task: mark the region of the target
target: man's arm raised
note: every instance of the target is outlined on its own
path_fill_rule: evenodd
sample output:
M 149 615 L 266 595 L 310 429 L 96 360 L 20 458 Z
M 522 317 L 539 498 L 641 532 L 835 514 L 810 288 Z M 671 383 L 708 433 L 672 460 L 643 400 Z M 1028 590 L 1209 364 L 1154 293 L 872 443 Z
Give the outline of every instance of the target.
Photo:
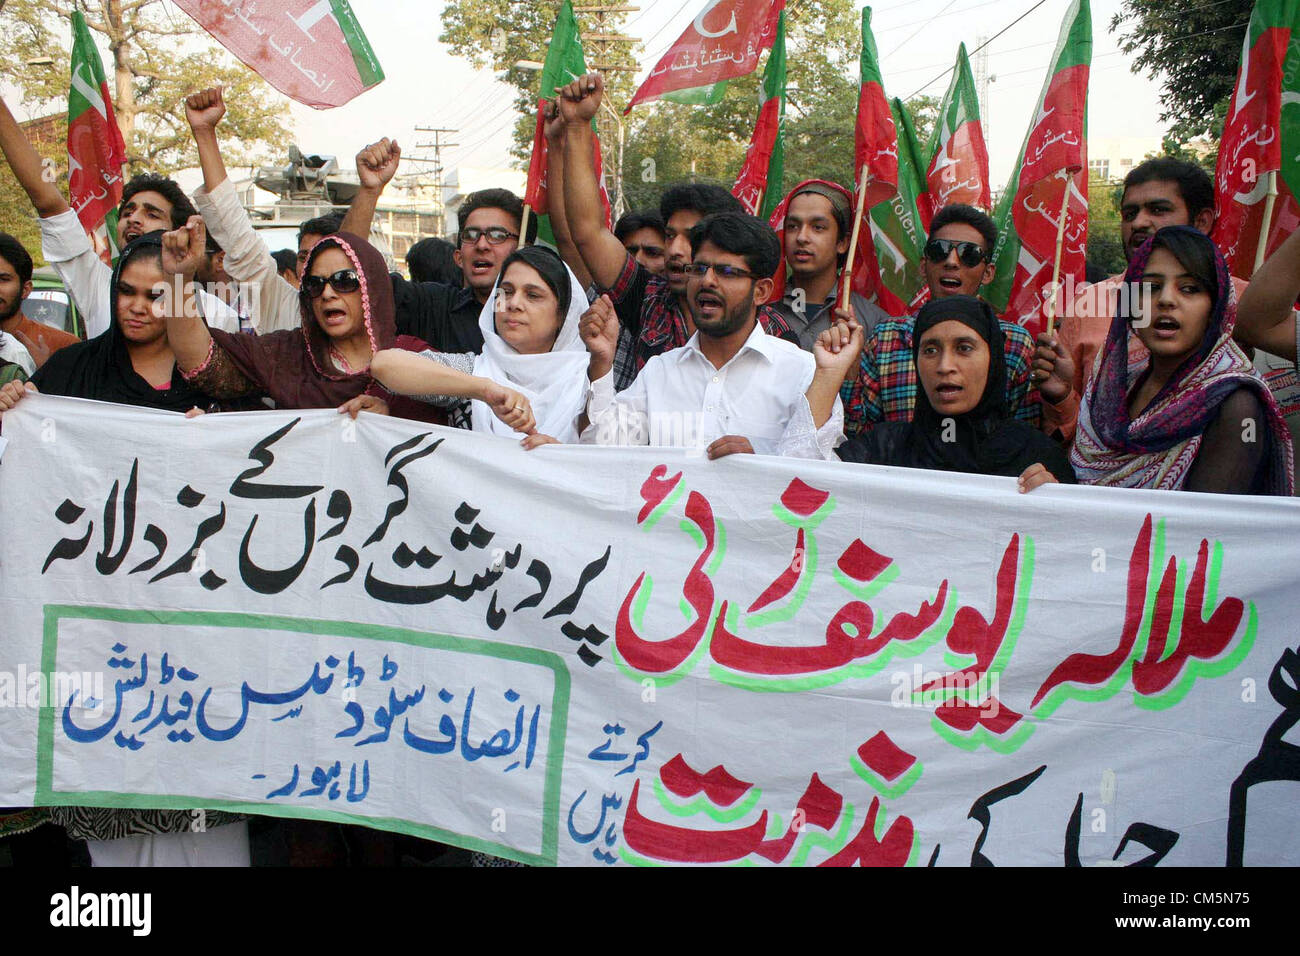
M 563 153 L 566 136 L 566 126 L 557 104 L 550 104 L 545 129 L 548 151 L 548 169 L 547 173 L 548 205 L 551 226 L 560 256 L 573 271 L 584 289 L 592 284 L 592 277 L 574 243 L 569 228 L 565 205 L 564 158 Z
M 1234 337 L 1239 341 L 1274 354 L 1293 362 L 1297 362 L 1296 319 L 1294 305 L 1300 293 L 1300 231 L 1290 236 L 1253 276 L 1238 305 L 1238 319 Z
M 342 223 L 341 230 L 368 239 L 370 235 L 378 200 L 383 190 L 396 173 L 402 152 L 397 141 L 385 138 L 362 149 L 356 156 L 357 171 L 361 186 Z
M 31 200 L 40 218 L 47 218 L 65 212 L 71 207 L 52 180 L 48 182 L 44 174 L 43 160 L 28 140 L 4 100 L 0 97 L 0 147 L 14 175 Z
M 592 160 L 594 144 L 590 123 L 599 108 L 603 93 L 603 78 L 597 73 L 588 74 L 558 90 L 559 106 L 565 125 L 563 157 L 564 202 L 569 233 L 594 282 L 604 288 L 612 287 L 622 271 L 627 258 L 627 251 L 604 223 L 598 185 Z

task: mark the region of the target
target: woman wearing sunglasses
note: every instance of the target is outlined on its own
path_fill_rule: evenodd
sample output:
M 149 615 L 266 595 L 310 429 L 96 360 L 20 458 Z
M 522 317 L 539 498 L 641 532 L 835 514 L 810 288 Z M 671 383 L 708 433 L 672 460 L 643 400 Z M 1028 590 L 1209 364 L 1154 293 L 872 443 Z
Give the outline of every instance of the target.
M 418 356 L 399 350 L 386 350 L 377 354 L 371 367 L 377 381 L 395 394 L 409 395 L 446 406 L 461 404 L 441 383 L 451 369 L 467 377 L 505 383 L 529 400 L 536 419 L 536 433 L 528 433 L 522 443 L 529 449 L 548 443 L 577 443 L 586 402 L 588 354 L 577 331 L 588 301 L 578 279 L 553 251 L 542 246 L 524 246 L 505 258 L 498 280 L 481 313 L 479 325 L 485 343 L 481 354 L 452 354 L 427 351 Z M 452 414 L 452 424 L 505 437 L 522 430 L 505 418 L 493 419 L 480 399 L 472 402 L 467 413 Z
M 355 416 L 362 409 L 425 421 L 437 420 L 437 411 L 427 404 L 398 398 L 391 405 L 365 392 L 373 383 L 370 368 L 374 353 L 391 348 L 419 351 L 427 347 L 419 338 L 397 335 L 391 283 L 382 255 L 366 241 L 348 232 L 327 236 L 313 247 L 304 266 L 300 292 L 301 328 L 254 336 L 210 330 L 189 306 L 194 270 L 203 249 L 205 227 L 196 216 L 184 228 L 164 235 L 164 270 L 184 294 L 168 312 L 168 335 L 179 366 L 190 385 L 216 398 L 263 393 L 283 409 L 336 407 Z M 441 387 L 451 394 L 461 393 L 479 398 L 514 427 L 527 431 L 533 426 L 527 399 L 510 389 L 448 371 Z

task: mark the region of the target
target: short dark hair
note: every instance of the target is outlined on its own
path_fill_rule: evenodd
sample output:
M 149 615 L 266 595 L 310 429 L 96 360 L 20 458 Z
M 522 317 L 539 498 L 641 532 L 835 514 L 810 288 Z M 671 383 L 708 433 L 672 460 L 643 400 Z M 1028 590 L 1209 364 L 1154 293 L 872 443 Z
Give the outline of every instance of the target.
M 33 260 L 25 248 L 17 238 L 7 233 L 0 232 L 0 257 L 7 261 L 13 268 L 17 274 L 21 285 L 30 281 L 33 273 Z
M 494 188 L 475 191 L 464 199 L 457 212 L 458 226 L 458 235 L 465 230 L 469 216 L 476 210 L 482 208 L 500 209 L 522 224 L 523 216 L 523 202 L 517 195 L 507 189 Z M 526 235 L 522 244 L 530 244 L 535 240 L 537 232 L 537 216 L 530 216 Z
M 709 242 L 726 252 L 743 257 L 747 267 L 757 279 L 772 277 L 781 262 L 782 254 L 780 242 L 775 232 L 767 222 L 745 213 L 725 212 L 706 216 L 690 230 L 689 237 L 693 257 L 705 242 Z
M 447 240 L 433 237 L 429 237 L 414 243 L 406 253 L 405 260 L 409 268 L 411 280 L 417 282 L 433 281 L 458 286 L 463 285 L 463 273 L 454 261 L 455 246 Z
M 645 228 L 649 228 L 657 232 L 661 237 L 665 235 L 665 229 L 664 220 L 657 211 L 649 209 L 631 211 L 623 215 L 616 223 L 613 230 L 615 236 L 621 242 L 631 235 Z
M 939 210 L 932 219 L 929 236 L 933 237 L 940 229 L 955 223 L 969 225 L 978 231 L 984 241 L 986 254 L 991 256 L 998 239 L 997 227 L 989 216 L 975 207 L 966 204 L 952 203 Z
M 548 247 L 537 245 L 519 247 L 503 261 L 498 281 L 503 277 L 510 266 L 517 262 L 522 262 L 535 270 L 555 295 L 558 303 L 558 317 L 562 325 L 573 297 L 567 268 L 557 253 Z
M 1156 181 L 1174 182 L 1189 214 L 1189 222 L 1206 209 L 1213 209 L 1215 205 L 1215 189 L 1213 180 L 1207 172 L 1195 163 L 1171 157 L 1158 157 L 1144 161 L 1130 171 L 1124 181 L 1123 192 L 1134 186 Z
M 739 200 L 723 187 L 717 185 L 702 183 L 681 183 L 671 186 L 662 194 L 659 205 L 660 215 L 665 225 L 676 212 L 683 210 L 696 212 L 705 217 L 721 213 L 743 213 L 744 209 Z
M 296 274 L 297 270 L 297 254 L 294 250 L 282 249 L 272 253 L 272 257 L 276 264 L 277 273 L 281 273 L 288 271 Z
M 339 211 L 305 221 L 299 227 L 298 236 L 299 244 L 305 235 L 317 235 L 322 237 L 336 234 L 340 229 L 346 214 Z
M 137 194 L 144 191 L 152 191 L 161 195 L 172 205 L 171 216 L 172 229 L 178 229 L 184 226 L 191 216 L 199 214 L 187 196 L 174 180 L 152 172 L 144 172 L 136 175 L 124 185 L 119 211 Z

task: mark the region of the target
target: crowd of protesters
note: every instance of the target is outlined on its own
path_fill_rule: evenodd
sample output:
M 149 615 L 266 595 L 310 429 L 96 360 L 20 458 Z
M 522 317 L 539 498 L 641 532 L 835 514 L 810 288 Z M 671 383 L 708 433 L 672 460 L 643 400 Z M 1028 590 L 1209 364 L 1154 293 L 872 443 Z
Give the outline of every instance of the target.
M 43 256 L 58 272 L 87 324 L 86 342 L 29 320 L 21 308 L 31 288 L 32 257 L 14 237 L 0 232 L 0 413 L 35 391 L 195 414 L 266 407 L 385 414 L 512 437 L 530 450 L 553 444 L 694 446 L 713 459 L 735 454 L 775 455 L 1011 477 L 1022 493 L 1053 482 L 1238 494 L 1294 494 L 1293 433 L 1254 363 L 1256 352 L 1296 363 L 1300 236 L 1293 235 L 1248 284 L 1232 275 L 1207 234 L 1214 220 L 1214 184 L 1199 166 L 1170 158 L 1149 159 L 1127 175 L 1121 206 L 1126 272 L 1083 288 L 1056 327 L 1036 337 L 997 316 L 980 291 L 994 279 L 995 223 L 982 209 L 952 204 L 935 212 L 920 267 L 930 298 L 916 315 L 892 316 L 861 295 L 844 293 L 854 209 L 850 190 L 822 179 L 799 183 L 787 196 L 780 230 L 746 213 L 726 188 L 696 183 L 670 185 L 655 209 L 629 213 L 608 229 L 592 164 L 592 122 L 604 92 L 594 73 L 566 86 L 548 117 L 550 220 L 556 248 L 533 244 L 537 225 L 516 195 L 496 188 L 472 194 L 459 206 L 456 242 L 425 239 L 407 253 L 410 280 L 391 273 L 367 238 L 377 202 L 402 158 L 396 142 L 384 138 L 358 153 L 359 193 L 345 216 L 304 222 L 297 250 L 269 251 L 253 228 L 222 163 L 217 131 L 225 110 L 221 90 L 198 91 L 186 103 L 205 181 L 191 201 L 172 180 L 145 173 L 126 183 L 119 212 L 117 265 L 106 266 L 7 108 L 0 101 L 0 149 L 39 215 Z M 50 821 L 38 846 L 11 841 L 15 856 L 49 852 L 50 831 L 86 842 L 93 863 L 249 863 L 249 822 L 210 812 L 205 833 L 194 832 L 189 811 L 59 809 L 5 811 L 0 836 Z M 304 864 L 443 859 L 447 848 L 373 831 L 302 821 L 279 821 L 275 838 L 287 861 Z

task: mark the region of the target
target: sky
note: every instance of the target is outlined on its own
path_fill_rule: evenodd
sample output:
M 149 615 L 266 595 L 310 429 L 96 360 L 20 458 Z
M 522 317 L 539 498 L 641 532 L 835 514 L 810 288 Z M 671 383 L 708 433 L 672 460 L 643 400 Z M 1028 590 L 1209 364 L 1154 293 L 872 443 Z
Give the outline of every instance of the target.
M 510 132 L 517 116 L 513 109 L 513 89 L 497 81 L 491 72 L 475 70 L 440 43 L 442 0 L 397 6 L 392 0 L 350 0 L 388 78 L 344 107 L 322 112 L 292 103 L 293 140 L 307 153 L 338 155 L 342 167 L 352 169 L 357 150 L 386 135 L 399 139 L 406 156 L 432 155 L 418 145 L 433 138 L 414 127 L 444 127 L 458 131 L 446 139 L 459 145 L 443 153 L 444 166 L 509 167 Z M 971 49 L 1035 6 L 1036 0 L 884 0 L 873 6 L 873 27 L 888 95 L 907 98 L 918 92 L 942 96 L 948 78 L 935 79 L 951 66 L 960 41 Z M 996 187 L 1007 180 L 1019 152 L 1069 0 L 1044 0 L 1039 7 L 988 45 L 990 83 L 987 114 L 991 177 Z M 1164 131 L 1156 83 L 1130 71 L 1131 57 L 1121 53 L 1108 27 L 1122 0 L 1097 0 L 1092 7 L 1094 42 L 1089 110 L 1089 140 L 1128 137 L 1160 138 Z M 646 73 L 703 6 L 705 0 L 626 0 L 642 9 L 630 15 L 623 32 L 640 40 L 637 57 Z M 544 59 L 547 37 L 537 37 L 535 59 Z M 426 171 L 428 166 L 408 163 L 402 173 Z
M 415 125 L 458 129 L 452 140 L 461 146 L 443 154 L 446 166 L 509 166 L 510 131 L 516 117 L 512 107 L 512 89 L 494 80 L 489 71 L 475 71 L 440 43 L 442 1 L 402 6 L 401 16 L 393 16 L 390 0 L 352 0 L 352 4 L 387 74 L 386 82 L 344 107 L 324 114 L 296 105 L 292 108 L 298 143 L 308 150 L 352 157 L 360 147 L 385 135 L 397 136 L 407 154 L 430 154 L 409 148 L 432 137 L 414 132 Z M 885 0 L 873 6 L 872 22 L 888 94 L 906 98 L 917 92 L 941 97 L 949 80 L 933 80 L 952 65 L 959 42 L 974 50 L 980 36 L 991 36 L 1035 5 L 1035 0 Z M 997 186 L 1008 178 L 1020 150 L 1069 0 L 1048 0 L 988 46 L 989 92 L 988 111 L 991 176 Z M 1120 52 L 1108 26 L 1121 0 L 1097 0 L 1092 7 L 1094 42 L 1089 117 L 1089 139 L 1162 136 L 1157 83 L 1129 71 L 1132 58 Z M 642 10 L 630 15 L 622 31 L 643 41 L 637 57 L 646 73 L 704 5 L 704 0 L 628 0 Z M 536 60 L 544 59 L 546 37 L 538 37 Z

